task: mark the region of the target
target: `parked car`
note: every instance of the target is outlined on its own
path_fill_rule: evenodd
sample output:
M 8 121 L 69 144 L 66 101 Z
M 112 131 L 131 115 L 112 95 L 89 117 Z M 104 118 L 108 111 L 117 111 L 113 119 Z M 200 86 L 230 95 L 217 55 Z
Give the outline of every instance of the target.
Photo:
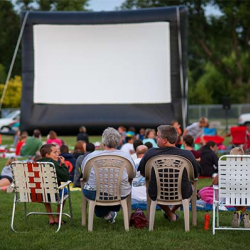
M 238 124 L 241 125 L 250 126 L 250 113 L 244 113 L 246 114 L 241 114 L 239 117 Z
M 19 128 L 15 125 L 19 124 L 20 118 L 20 110 L 16 110 L 16 111 L 11 112 L 9 115 L 4 118 L 1 118 L 0 121 L 0 130 L 3 131 L 17 130 Z

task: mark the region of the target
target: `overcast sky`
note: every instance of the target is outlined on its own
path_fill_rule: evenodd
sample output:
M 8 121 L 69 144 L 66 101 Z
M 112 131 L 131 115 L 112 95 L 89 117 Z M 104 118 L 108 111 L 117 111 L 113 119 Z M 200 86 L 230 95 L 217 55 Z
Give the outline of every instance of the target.
M 89 9 L 93 10 L 94 11 L 107 11 L 114 10 L 117 8 L 115 7 L 120 7 L 122 3 L 126 1 L 127 0 L 90 0 L 89 3 Z M 210 15 L 219 16 L 222 14 L 219 10 L 219 9 L 213 6 L 208 6 L 206 9 L 206 15 Z
M 120 7 L 121 5 L 125 0 L 90 0 L 89 3 L 89 9 L 91 9 L 95 11 L 104 11 L 115 10 L 116 7 Z

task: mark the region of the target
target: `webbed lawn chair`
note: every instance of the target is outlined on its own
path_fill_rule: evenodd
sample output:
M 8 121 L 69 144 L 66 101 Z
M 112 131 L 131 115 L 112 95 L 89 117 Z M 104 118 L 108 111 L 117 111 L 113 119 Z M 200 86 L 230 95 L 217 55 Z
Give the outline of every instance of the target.
M 215 234 L 215 230 L 250 230 L 250 228 L 235 228 L 227 226 L 221 226 L 219 220 L 219 205 L 230 206 L 250 206 L 250 155 L 224 155 L 219 158 L 218 167 L 218 185 L 214 185 L 213 202 L 213 234 Z
M 85 226 L 86 224 L 86 212 L 87 200 L 89 203 L 88 230 L 91 231 L 93 230 L 93 224 L 94 210 L 96 205 L 102 206 L 106 206 L 121 205 L 123 210 L 124 226 L 126 231 L 130 230 L 129 229 L 129 221 L 131 214 L 131 194 L 125 199 L 121 199 L 121 183 L 123 170 L 125 167 L 128 175 L 128 180 L 131 184 L 134 177 L 133 167 L 129 160 L 120 156 L 108 155 L 104 156 L 97 156 L 88 161 L 86 165 L 84 170 L 83 177 L 81 180 L 81 187 L 83 188 L 85 182 L 89 181 L 88 180 L 91 169 L 94 168 L 96 179 L 96 184 L 97 188 L 96 193 L 96 201 L 89 200 L 82 194 L 82 225 Z
M 145 169 L 145 173 L 147 192 L 147 216 L 149 219 L 149 230 L 153 231 L 155 212 L 157 204 L 168 205 L 177 205 L 181 204 L 183 205 L 185 225 L 185 231 L 189 231 L 189 203 L 191 199 L 192 213 L 192 222 L 193 226 L 197 226 L 197 212 L 196 208 L 197 190 L 197 179 L 195 179 L 193 167 L 189 160 L 183 157 L 175 155 L 160 155 L 154 157 L 147 161 Z M 192 182 L 193 193 L 190 199 L 182 199 L 181 188 L 182 175 L 184 170 L 186 168 L 188 175 L 189 180 Z M 154 168 L 156 177 L 157 187 L 157 198 L 155 202 L 151 200 L 148 194 L 148 190 L 151 173 L 152 168 Z
M 71 181 L 67 181 L 58 187 L 56 171 L 55 167 L 53 163 L 43 162 L 12 162 L 11 167 L 13 179 L 14 189 L 14 198 L 12 215 L 11 222 L 11 229 L 16 232 L 14 228 L 14 221 L 16 205 L 18 203 L 24 203 L 25 215 L 25 219 L 27 223 L 27 217 L 34 214 L 43 215 L 53 214 L 54 215 L 59 215 L 59 220 L 58 227 L 56 233 L 60 230 L 62 219 L 62 215 L 66 215 L 68 217 L 72 219 L 72 212 L 69 185 Z M 60 209 L 59 213 L 55 212 L 51 213 L 43 212 L 27 212 L 27 208 L 26 203 L 54 203 L 60 205 Z M 63 213 L 63 204 L 66 199 L 70 200 L 69 201 L 69 208 L 70 214 Z M 66 195 L 64 192 L 64 187 L 67 187 L 68 191 Z M 59 191 L 62 193 L 59 196 Z

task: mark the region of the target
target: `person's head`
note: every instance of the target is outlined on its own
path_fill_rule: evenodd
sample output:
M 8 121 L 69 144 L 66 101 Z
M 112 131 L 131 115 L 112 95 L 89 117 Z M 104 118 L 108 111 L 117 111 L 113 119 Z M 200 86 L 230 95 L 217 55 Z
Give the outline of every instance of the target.
M 19 141 L 26 141 L 26 140 L 28 137 L 28 135 L 26 131 L 24 134 L 23 132 L 20 136 Z
M 143 128 L 141 128 L 139 132 L 141 134 L 139 135 L 144 135 L 145 133 L 145 129 Z
M 125 140 L 126 142 L 127 143 L 131 143 L 132 144 L 134 140 L 133 136 L 126 136 Z
M 136 148 L 136 152 L 137 158 L 142 158 L 144 154 L 145 154 L 148 149 L 146 145 L 140 145 Z
M 147 141 L 144 145 L 149 149 L 153 147 L 153 144 L 152 143 L 148 141 L 148 143 Z
M 104 147 L 111 148 L 118 148 L 116 147 L 120 144 L 119 143 L 121 136 L 119 132 L 115 129 L 111 127 L 109 127 L 105 129 L 102 135 L 102 142 L 104 146 Z
M 61 145 L 60 150 L 61 154 L 65 153 L 69 153 L 69 149 L 67 145 L 66 144 L 62 144 L 64 145 Z
M 58 161 L 59 152 L 57 148 L 54 144 L 44 144 L 40 149 L 40 153 L 42 157 L 44 157 L 52 159 L 56 161 Z
M 136 148 L 141 145 L 143 145 L 143 144 L 142 140 L 134 140 L 133 145 L 135 152 L 136 150 Z
M 14 157 L 11 157 L 7 160 L 6 165 L 7 166 L 9 165 L 13 162 L 18 160 Z
M 28 137 L 28 133 L 26 131 L 22 131 L 20 136 L 24 136 Z
M 37 129 L 35 129 L 33 133 L 33 136 L 36 138 L 40 138 L 41 134 L 41 132 Z
M 126 132 L 126 128 L 123 126 L 119 126 L 118 128 L 118 132 L 121 134 L 124 134 L 122 133 Z
M 244 150 L 242 148 L 238 147 L 233 147 L 235 148 L 231 149 L 230 154 L 233 155 L 243 155 L 244 154 Z
M 86 133 L 86 127 L 85 126 L 81 126 L 79 129 L 79 132 L 82 133 Z
M 55 131 L 50 131 L 49 134 L 49 138 L 52 139 L 56 139 L 57 137 L 57 135 Z
M 174 146 L 178 138 L 178 135 L 176 130 L 173 126 L 169 125 L 160 125 L 157 129 L 157 144 L 159 147 Z
M 146 128 L 145 134 L 145 138 L 149 138 L 154 139 L 155 137 L 155 130 L 153 129 L 148 128 L 147 130 Z
M 205 147 L 213 151 L 215 151 L 217 148 L 217 144 L 216 143 L 212 141 L 208 141 L 204 147 Z
M 179 128 L 180 126 L 179 122 L 177 120 L 173 120 L 171 123 L 172 126 L 176 128 Z
M 185 146 L 192 147 L 193 147 L 194 142 L 194 138 L 190 135 L 185 135 L 183 138 L 183 142 L 187 145 Z
M 79 140 L 75 145 L 74 149 L 75 153 L 76 151 L 79 152 L 85 152 L 86 150 L 86 142 L 84 141 Z
M 201 117 L 199 120 L 199 127 L 207 127 L 208 123 L 208 119 L 205 117 Z
M 86 147 L 86 151 L 91 153 L 92 152 L 96 151 L 95 150 L 95 145 L 92 143 L 87 143 Z

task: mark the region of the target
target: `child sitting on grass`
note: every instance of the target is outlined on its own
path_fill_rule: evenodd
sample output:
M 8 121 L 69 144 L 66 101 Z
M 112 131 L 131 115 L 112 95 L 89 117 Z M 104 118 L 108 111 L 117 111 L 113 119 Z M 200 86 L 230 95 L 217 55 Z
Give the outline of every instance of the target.
M 37 160 L 37 162 L 50 162 L 54 164 L 56 171 L 58 183 L 59 186 L 61 182 L 65 182 L 69 180 L 69 173 L 67 168 L 65 164 L 64 163 L 64 157 L 60 156 L 59 157 L 59 152 L 57 148 L 54 144 L 44 144 L 40 149 L 40 153 L 42 157 L 41 159 Z M 59 215 L 57 215 L 54 219 L 53 215 L 49 214 L 49 224 L 51 225 L 58 224 L 59 220 Z M 51 203 L 44 203 L 47 212 L 52 213 Z M 57 210 L 58 214 L 59 213 L 60 209 L 60 205 L 58 205 Z M 62 224 L 64 223 L 62 220 Z
M 243 221 L 245 229 L 246 228 L 250 228 L 250 225 L 249 216 L 247 212 L 246 214 L 247 206 L 235 206 L 236 211 L 234 212 L 233 219 L 231 223 L 232 227 L 234 228 L 238 228 L 240 225 L 241 220 Z M 242 155 L 244 154 L 244 150 L 243 149 L 239 147 L 234 147 L 230 152 L 231 155 Z M 218 185 L 218 175 L 214 178 L 213 183 L 213 185 Z

